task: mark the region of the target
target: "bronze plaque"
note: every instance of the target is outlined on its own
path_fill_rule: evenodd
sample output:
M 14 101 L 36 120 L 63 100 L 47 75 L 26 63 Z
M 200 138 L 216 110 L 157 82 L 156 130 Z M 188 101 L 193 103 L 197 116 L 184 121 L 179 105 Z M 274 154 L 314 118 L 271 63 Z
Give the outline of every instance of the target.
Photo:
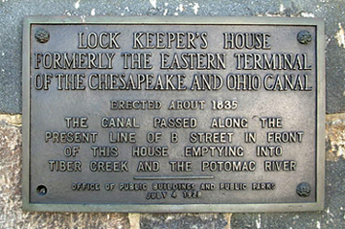
M 322 209 L 324 194 L 324 134 L 325 94 L 323 21 L 312 19 L 275 18 L 179 17 L 120 17 L 28 17 L 24 23 L 23 52 L 23 206 L 25 210 L 42 211 L 152 212 L 246 212 L 269 211 L 305 211 Z

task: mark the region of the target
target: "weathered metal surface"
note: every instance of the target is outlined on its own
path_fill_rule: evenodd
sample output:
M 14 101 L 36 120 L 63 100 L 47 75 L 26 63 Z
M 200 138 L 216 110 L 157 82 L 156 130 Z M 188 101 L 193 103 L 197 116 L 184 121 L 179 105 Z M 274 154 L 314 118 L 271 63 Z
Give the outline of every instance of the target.
M 88 19 L 31 17 L 25 20 L 23 50 L 23 116 L 24 152 L 23 203 L 26 210 L 58 211 L 179 212 L 210 212 L 295 211 L 318 210 L 323 207 L 324 179 L 324 84 L 323 23 L 317 20 L 296 19 L 230 18 L 95 18 Z

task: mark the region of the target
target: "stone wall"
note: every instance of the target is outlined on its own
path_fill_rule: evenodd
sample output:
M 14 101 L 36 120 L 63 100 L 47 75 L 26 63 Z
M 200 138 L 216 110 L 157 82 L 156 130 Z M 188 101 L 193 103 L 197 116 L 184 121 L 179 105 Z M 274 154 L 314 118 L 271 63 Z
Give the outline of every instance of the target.
M 153 228 L 277 228 L 281 229 L 300 228 L 345 228 L 345 112 L 345 86 L 345 2 L 340 0 L 320 0 L 302 1 L 276 0 L 254 1 L 228 0 L 207 1 L 203 0 L 188 1 L 132 0 L 108 0 L 100 2 L 89 0 L 77 0 L 73 1 L 63 0 L 31 0 L 1 0 L 0 6 L 0 114 L 0 181 L 0 228 Z M 326 27 L 326 70 L 327 92 L 326 100 L 327 104 L 326 129 L 326 190 L 325 211 L 318 212 L 229 214 L 129 214 L 107 213 L 50 213 L 22 212 L 21 207 L 21 160 L 22 156 L 21 115 L 21 46 L 23 17 L 28 15 L 98 16 L 96 15 L 131 16 L 151 15 L 158 16 L 245 16 L 290 17 L 315 17 L 324 19 Z

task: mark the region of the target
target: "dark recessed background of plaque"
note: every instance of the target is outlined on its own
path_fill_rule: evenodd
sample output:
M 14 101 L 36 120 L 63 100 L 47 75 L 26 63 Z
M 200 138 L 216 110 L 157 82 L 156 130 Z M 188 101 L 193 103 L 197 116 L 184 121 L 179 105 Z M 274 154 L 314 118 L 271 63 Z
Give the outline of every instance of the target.
M 29 113 L 23 115 L 29 116 L 29 170 L 24 172 L 29 174 L 29 202 L 33 204 L 141 204 L 154 206 L 162 204 L 183 205 L 202 204 L 222 205 L 243 204 L 296 204 L 317 203 L 317 176 L 317 140 L 318 128 L 317 61 L 317 31 L 315 25 L 238 25 L 178 24 L 128 24 L 43 24 L 35 23 L 30 27 L 30 73 L 26 77 L 31 77 L 31 85 L 23 85 L 30 88 Z M 136 80 L 137 74 L 152 74 L 154 83 L 157 75 L 174 74 L 185 75 L 184 84 L 188 90 L 91 90 L 87 83 L 92 74 L 124 74 L 127 81 L 130 74 Z M 282 74 L 308 75 L 307 84 L 313 89 L 309 91 L 273 91 L 265 90 L 262 84 L 259 90 L 229 90 L 226 85 L 226 79 L 230 74 L 257 75 L 262 83 L 265 76 L 270 73 L 275 77 Z M 112 69 L 53 69 L 35 68 L 35 53 L 93 53 L 97 55 L 107 53 L 115 53 Z M 186 49 L 133 49 L 133 32 L 174 32 L 207 33 L 208 48 L 204 49 L 200 48 L 201 40 L 196 38 L 196 48 Z M 307 62 L 312 66 L 310 70 L 237 70 L 235 54 L 305 54 Z M 162 52 L 170 55 L 168 66 L 174 53 L 225 53 L 225 69 L 204 70 L 200 69 L 160 69 Z M 270 49 L 223 49 L 223 33 L 270 33 L 269 41 Z M 91 32 L 99 33 L 106 32 L 122 33 L 117 39 L 121 49 L 78 49 L 78 33 L 87 34 Z M 48 132 L 64 132 L 97 132 L 96 142 L 86 143 L 54 143 L 53 137 L 45 141 Z M 255 171 L 219 171 L 201 170 L 204 161 L 214 162 L 227 161 L 255 161 Z M 211 74 L 220 76 L 225 83 L 220 90 L 190 90 L 193 78 L 197 74 Z M 153 69 L 124 69 L 122 53 L 150 53 L 150 64 Z M 193 143 L 190 136 L 192 132 L 233 133 L 231 142 L 224 143 Z M 197 119 L 196 128 L 174 128 L 154 127 L 153 122 L 157 117 L 166 119 L 180 117 Z M 116 101 L 160 101 L 161 109 L 143 109 L 111 110 L 111 100 Z M 57 74 L 83 74 L 84 90 L 58 90 L 58 81 Z M 132 157 L 132 148 L 138 146 L 161 146 L 168 147 L 168 157 Z M 303 132 L 302 142 L 290 143 L 268 143 L 267 132 L 298 132 Z M 102 128 L 102 119 L 106 117 L 123 117 L 135 122 L 141 128 Z M 81 163 L 81 172 L 67 172 L 51 171 L 49 161 L 77 161 Z M 296 171 L 264 171 L 264 164 L 266 160 L 277 161 L 296 161 Z M 90 172 L 90 166 L 95 161 L 119 161 L 121 172 Z M 213 118 L 223 123 L 225 118 L 245 118 L 248 122 L 247 127 L 237 128 L 211 128 Z M 168 110 L 172 101 L 189 101 L 204 101 L 204 109 L 186 110 Z M 135 143 L 110 143 L 109 134 L 118 132 L 135 132 Z M 256 155 L 256 146 L 282 146 L 282 156 L 260 157 Z M 53 74 L 48 90 L 36 90 L 32 83 L 37 74 Z M 118 157 L 95 157 L 91 148 L 95 146 L 117 147 Z M 67 128 L 65 117 L 87 117 L 88 128 Z M 243 147 L 244 156 L 220 156 L 216 147 Z M 260 119 L 269 117 L 282 118 L 282 128 L 262 128 Z M 212 101 L 236 101 L 239 106 L 235 109 L 212 110 Z M 81 191 L 72 190 L 73 185 L 79 183 L 100 184 L 100 191 Z M 159 171 L 137 172 L 139 162 L 158 162 Z M 173 172 L 170 163 L 178 161 L 191 162 L 191 171 Z M 185 155 L 185 147 L 208 147 L 204 155 L 191 157 Z M 296 193 L 297 186 L 305 181 L 310 185 L 310 195 L 302 197 Z M 297 34 L 303 30 L 308 31 L 313 39 L 307 44 L 298 43 Z M 37 31 L 43 29 L 49 33 L 49 41 L 45 43 L 38 42 L 36 37 Z M 79 146 L 80 150 L 75 157 L 65 157 L 64 149 L 70 146 Z M 274 184 L 273 190 L 253 190 L 253 183 Z M 147 143 L 147 137 L 150 132 L 161 133 L 161 137 L 158 143 Z M 240 185 L 246 184 L 246 190 L 220 190 L 220 186 L 228 187 L 232 184 Z M 244 135 L 249 132 L 256 132 L 256 143 L 246 143 Z M 124 190 L 132 185 L 140 188 L 147 186 L 146 190 Z M 171 142 L 171 133 L 178 133 L 178 143 Z M 176 187 L 154 190 L 155 184 Z M 202 190 L 204 184 L 214 186 L 214 190 Z M 105 190 L 110 184 L 116 184 L 113 190 Z M 178 188 L 182 186 L 193 187 L 189 190 Z M 157 197 L 148 199 L 148 192 Z M 210 147 L 215 150 L 213 156 Z

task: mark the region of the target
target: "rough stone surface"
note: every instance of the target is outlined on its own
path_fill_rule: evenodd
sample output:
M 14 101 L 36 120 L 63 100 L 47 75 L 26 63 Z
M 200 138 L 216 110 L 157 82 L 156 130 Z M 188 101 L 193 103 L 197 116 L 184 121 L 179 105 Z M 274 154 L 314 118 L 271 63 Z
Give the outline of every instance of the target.
M 223 215 L 224 214 L 143 214 L 141 218 L 140 225 L 140 229 L 169 229 L 173 228 L 184 229 L 198 229 L 221 228 L 225 228 L 227 222 Z
M 100 2 L 91 0 L 77 0 L 73 1 L 65 0 L 45 0 L 22 1 L 8 0 L 1 0 L 0 6 L 0 97 L 5 99 L 0 100 L 0 113 L 21 113 L 21 63 L 22 25 L 24 16 L 35 15 L 53 15 L 78 16 L 82 17 L 103 15 L 114 16 L 139 16 L 143 15 L 154 16 L 255 16 L 308 17 L 316 17 L 325 19 L 327 58 L 326 56 L 327 94 L 327 113 L 333 113 L 345 112 L 345 43 L 345 5 L 343 0 L 313 0 L 309 1 L 275 0 L 252 1 L 228 0 L 209 1 L 205 0 L 183 1 L 168 0 L 164 1 L 160 0 L 105 0 Z
M 336 115 L 328 115 L 326 132 L 327 152 L 327 159 L 330 160 L 335 161 L 341 158 L 345 159 L 345 115 L 343 114 L 338 114 Z

